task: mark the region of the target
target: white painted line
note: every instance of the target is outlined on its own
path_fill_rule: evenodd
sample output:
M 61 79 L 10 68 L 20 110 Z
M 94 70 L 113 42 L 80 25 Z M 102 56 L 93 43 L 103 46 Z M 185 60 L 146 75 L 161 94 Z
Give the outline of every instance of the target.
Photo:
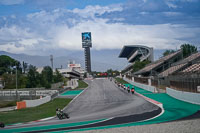
M 156 116 L 145 120 L 139 121 L 137 122 L 142 122 L 151 120 L 156 118 L 160 116 L 164 113 L 164 109 L 162 107 L 161 110 L 162 110 L 160 114 Z
M 162 112 L 158 115 L 154 117 L 145 120 L 137 121 L 136 122 L 127 122 L 127 123 L 122 123 L 122 124 L 115 124 L 115 127 L 116 125 L 125 125 L 125 124 L 129 124 L 129 123 L 138 123 L 138 122 L 144 122 L 145 121 L 151 120 L 156 118 L 160 116 L 164 113 L 164 109 L 162 109 Z M 108 118 L 108 119 L 99 122 L 96 122 L 91 124 L 99 123 L 104 121 L 107 121 L 112 119 L 115 118 L 115 117 L 112 117 L 112 118 Z M 97 128 L 99 128 L 99 127 L 107 127 L 107 126 L 112 126 L 112 125 L 106 125 L 106 126 L 97 126 Z M 73 131 L 74 129 L 71 130 L 66 130 L 66 131 L 70 131 L 70 132 Z M 91 127 L 89 129 L 93 129 L 93 128 L 96 128 L 96 127 Z M 90 124 L 86 124 L 86 125 L 90 125 Z M 94 130 L 98 130 L 98 129 L 94 129 Z M 124 127 L 127 127 L 127 126 L 124 126 Z M 107 129 L 107 128 L 104 128 Z M 116 117 L 117 118 L 117 117 Z M 134 126 L 134 125 L 133 125 Z M 87 131 L 88 131 L 88 130 Z
M 44 121 L 49 120 L 55 118 L 55 116 L 51 117 L 45 118 L 43 119 L 38 120 L 40 121 Z

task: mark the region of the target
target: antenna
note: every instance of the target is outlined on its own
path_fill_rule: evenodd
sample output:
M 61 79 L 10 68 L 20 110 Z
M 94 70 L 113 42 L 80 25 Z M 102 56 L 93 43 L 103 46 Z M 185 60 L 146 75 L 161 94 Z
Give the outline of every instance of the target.
M 53 55 L 50 55 L 50 58 L 52 70 L 53 70 Z

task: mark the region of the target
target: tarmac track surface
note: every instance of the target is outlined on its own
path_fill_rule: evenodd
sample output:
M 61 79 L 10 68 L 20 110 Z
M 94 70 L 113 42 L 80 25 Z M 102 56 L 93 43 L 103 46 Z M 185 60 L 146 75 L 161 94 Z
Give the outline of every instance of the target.
M 123 90 L 118 88 L 115 84 L 107 79 L 95 79 L 86 81 L 89 85 L 87 89 L 78 97 L 65 108 L 64 112 L 66 112 L 70 115 L 70 119 L 60 120 L 56 118 L 48 121 L 39 122 L 7 127 L 10 128 L 16 128 L 31 127 L 40 126 L 51 125 L 76 122 L 93 120 L 102 119 L 108 119 L 102 122 L 81 126 L 72 127 L 64 128 L 66 127 L 61 128 L 41 130 L 37 131 L 30 131 L 33 132 L 44 132 L 57 131 L 75 129 L 93 127 L 104 126 L 109 125 L 120 124 L 139 121 L 151 118 L 161 113 L 161 109 L 155 105 L 134 94 L 134 95 L 130 94 Z

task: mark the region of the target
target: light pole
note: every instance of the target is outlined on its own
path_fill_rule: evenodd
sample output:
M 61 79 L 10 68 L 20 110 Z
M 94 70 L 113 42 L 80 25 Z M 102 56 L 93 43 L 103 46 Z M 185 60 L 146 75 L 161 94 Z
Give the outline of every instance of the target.
M 18 89 L 17 76 L 17 65 L 15 63 L 16 71 L 16 98 L 18 101 L 18 93 L 17 89 Z

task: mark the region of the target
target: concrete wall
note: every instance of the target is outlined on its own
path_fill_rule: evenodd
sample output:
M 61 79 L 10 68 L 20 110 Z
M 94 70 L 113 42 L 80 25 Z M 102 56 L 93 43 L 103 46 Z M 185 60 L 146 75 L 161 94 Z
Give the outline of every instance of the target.
M 16 92 L 17 92 L 18 95 L 23 96 L 44 96 L 53 95 L 53 94 L 58 92 L 58 90 L 25 90 L 27 91 L 17 90 L 19 91 L 13 90 L 2 90 L 4 91 L 0 91 L 0 97 L 3 96 L 1 97 L 6 96 L 16 96 Z
M 170 96 L 183 101 L 191 103 L 200 105 L 200 94 L 199 93 L 195 93 L 180 91 L 169 88 L 166 88 L 166 91 L 169 96 L 170 94 Z
M 152 92 L 157 92 L 157 91 L 156 87 L 152 86 L 139 83 L 133 82 L 133 81 L 126 78 L 123 78 L 124 80 L 132 84 L 133 84 L 133 85 L 146 90 Z
M 56 89 L 60 87 L 65 83 L 62 82 L 57 83 L 51 84 L 51 89 Z
M 67 86 L 73 88 L 71 89 L 76 89 L 74 88 L 78 87 L 78 79 L 72 79 L 67 82 Z
M 26 104 L 26 107 L 33 107 L 38 106 L 45 103 L 50 101 L 51 100 L 51 96 L 47 96 L 45 97 L 40 99 L 32 100 L 25 100 Z

